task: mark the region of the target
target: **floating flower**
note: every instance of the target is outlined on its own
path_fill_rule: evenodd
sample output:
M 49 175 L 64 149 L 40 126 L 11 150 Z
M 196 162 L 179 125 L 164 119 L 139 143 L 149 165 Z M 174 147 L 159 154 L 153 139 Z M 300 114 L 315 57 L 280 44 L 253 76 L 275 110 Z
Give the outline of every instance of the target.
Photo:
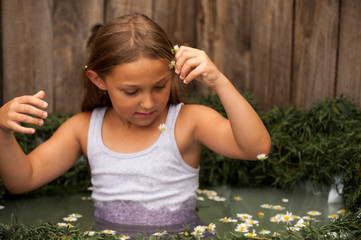
M 175 55 L 179 49 L 179 46 L 178 45 L 174 45 L 173 49 L 171 49 L 172 54 L 174 54 Z
M 157 232 L 152 235 L 154 236 L 162 236 L 167 234 L 167 231 L 162 231 L 164 232 Z
M 237 217 L 240 218 L 240 219 L 245 221 L 246 220 L 252 219 L 252 215 L 243 213 L 237 213 Z
M 293 227 L 289 227 L 289 230 L 294 231 L 299 231 L 300 229 L 301 228 Z
M 211 223 L 206 227 L 209 232 L 213 234 L 215 233 L 215 231 L 216 225 L 213 223 Z
M 102 232 L 107 234 L 114 235 L 115 235 L 116 232 L 112 230 L 103 230 Z
M 86 231 L 84 234 L 88 236 L 93 236 L 95 233 L 95 231 Z
M 340 216 L 337 214 L 331 214 L 333 215 L 328 215 L 328 218 L 335 219 L 336 219 Z
M 263 161 L 269 157 L 265 154 L 258 154 L 257 157 L 257 159 Z
M 161 132 L 163 132 L 167 129 L 166 128 L 165 124 L 160 124 L 158 128 Z
M 236 196 L 235 198 L 234 196 L 234 200 L 239 201 L 243 200 L 240 196 Z
M 316 216 L 321 215 L 321 212 L 315 211 L 308 211 L 307 214 L 310 215 Z
M 249 219 L 244 222 L 251 227 L 252 226 L 258 226 L 259 225 L 259 221 L 251 219 Z
M 346 213 L 346 209 L 341 209 L 336 213 L 341 214 L 345 214 Z
M 258 235 L 254 232 L 256 231 L 254 229 L 253 232 L 249 232 L 244 234 L 244 236 L 249 237 L 254 237 Z
M 295 219 L 294 218 L 291 212 L 290 214 L 287 210 L 287 213 L 284 215 L 282 214 L 280 219 L 281 221 L 286 223 L 288 224 Z
M 270 231 L 269 230 L 265 230 L 263 227 L 262 229 L 259 233 L 263 235 L 271 234 L 270 233 Z
M 243 223 L 241 223 L 237 225 L 235 231 L 238 232 L 248 232 L 248 228 L 247 224 Z
M 203 226 L 198 226 L 196 227 L 195 227 L 192 233 L 192 235 L 198 238 L 204 237 L 203 236 L 205 230 L 205 227 Z
M 286 208 L 279 205 L 276 205 L 272 207 L 272 209 L 277 210 L 283 210 Z
M 277 215 L 270 218 L 271 223 L 272 222 L 275 222 L 276 223 L 280 222 L 280 217 L 281 216 Z
M 180 232 L 179 234 L 186 236 L 189 236 L 189 234 L 186 230 L 185 232 Z
M 235 219 L 225 217 L 218 220 L 222 221 L 220 222 L 237 222 L 237 220 Z
M 268 209 L 272 208 L 272 205 L 268 204 L 262 204 L 260 207 Z
M 58 226 L 63 227 L 69 227 L 69 228 L 73 227 L 73 225 L 69 223 L 57 223 Z
M 75 217 L 67 217 L 63 218 L 64 221 L 71 222 L 79 220 Z
M 309 223 L 304 221 L 304 219 L 300 219 L 295 225 L 295 227 L 300 228 L 304 227 L 309 225 Z
M 81 218 L 82 216 L 82 215 L 77 213 L 73 213 L 71 214 L 67 217 L 74 218 Z
M 222 202 L 226 200 L 226 198 L 223 198 L 219 196 L 210 196 L 209 199 L 220 202 Z

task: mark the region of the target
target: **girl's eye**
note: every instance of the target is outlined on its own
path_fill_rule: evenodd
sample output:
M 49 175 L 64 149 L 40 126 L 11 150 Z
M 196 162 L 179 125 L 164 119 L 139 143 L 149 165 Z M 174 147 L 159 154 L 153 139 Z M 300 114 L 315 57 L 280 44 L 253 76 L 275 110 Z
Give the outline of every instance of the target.
M 137 90 L 133 91 L 125 91 L 123 92 L 127 95 L 134 95 L 139 91 Z
M 156 86 L 156 89 L 161 89 L 165 88 L 166 85 L 162 85 L 160 86 Z

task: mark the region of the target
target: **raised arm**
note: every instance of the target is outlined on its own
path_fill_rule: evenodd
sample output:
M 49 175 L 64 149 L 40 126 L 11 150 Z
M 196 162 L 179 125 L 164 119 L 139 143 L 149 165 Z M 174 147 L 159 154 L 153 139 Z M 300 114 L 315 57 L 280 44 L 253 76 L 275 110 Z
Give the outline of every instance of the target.
M 47 108 L 47 103 L 41 99 L 46 95 L 42 90 L 33 96 L 24 96 L 16 98 L 6 104 L 0 108 L 0 177 L 8 190 L 13 193 L 23 193 L 34 189 L 54 179 L 70 168 L 79 157 L 81 152 L 79 142 L 76 137 L 76 132 L 70 130 L 77 128 L 72 127 L 74 120 L 70 121 L 61 126 L 51 139 L 43 143 L 33 151 L 27 155 L 22 150 L 18 144 L 14 136 L 13 131 L 30 134 L 36 133 L 33 128 L 26 128 L 20 125 L 20 122 L 38 125 L 43 125 L 43 118 L 47 118 L 47 114 L 43 109 Z
M 247 101 L 241 95 L 228 79 L 223 75 L 207 56 L 205 52 L 200 50 L 182 46 L 178 51 L 176 55 L 176 73 L 180 74 L 180 78 L 187 84 L 194 79 L 204 83 L 212 88 L 218 95 L 227 113 L 228 121 L 213 111 L 204 109 L 199 112 L 197 121 L 201 124 L 196 125 L 196 137 L 201 142 L 214 151 L 224 155 L 236 158 L 249 159 L 256 159 L 257 155 L 263 153 L 268 154 L 271 143 L 269 134 L 258 115 Z

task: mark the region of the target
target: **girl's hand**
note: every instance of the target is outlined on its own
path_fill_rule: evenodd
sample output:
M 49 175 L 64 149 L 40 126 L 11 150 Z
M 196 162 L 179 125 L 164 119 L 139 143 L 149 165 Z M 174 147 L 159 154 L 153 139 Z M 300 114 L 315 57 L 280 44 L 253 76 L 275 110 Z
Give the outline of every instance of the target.
M 177 52 L 175 56 L 176 63 L 175 66 L 175 71 L 183 81 L 187 84 L 194 79 L 200 81 L 213 88 L 217 85 L 217 81 L 221 79 L 222 74 L 210 59 L 204 51 L 188 47 L 181 46 Z
M 40 126 L 44 124 L 44 119 L 48 116 L 47 112 L 40 109 L 39 108 L 45 109 L 48 105 L 43 99 L 45 95 L 44 91 L 40 91 L 34 95 L 30 96 L 22 96 L 15 98 L 0 108 L 0 130 L 6 131 L 8 132 L 13 130 L 14 131 L 27 134 L 31 134 L 35 133 L 35 128 L 27 128 L 20 125 L 20 123 L 25 123 L 32 124 Z

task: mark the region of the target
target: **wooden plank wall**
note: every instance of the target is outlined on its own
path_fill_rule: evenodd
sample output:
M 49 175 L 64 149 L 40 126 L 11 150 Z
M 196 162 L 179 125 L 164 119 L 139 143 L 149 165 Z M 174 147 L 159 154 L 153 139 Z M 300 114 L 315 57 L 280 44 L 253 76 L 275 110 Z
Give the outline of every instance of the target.
M 361 108 L 361 1 L 355 0 L 159 0 L 2 0 L 0 7 L 1 16 L 0 41 L 2 47 L 0 53 L 1 59 L 0 100 L 2 104 L 17 96 L 25 94 L 33 94 L 40 89 L 45 90 L 50 112 L 58 112 L 73 113 L 78 112 L 81 96 L 81 75 L 87 55 L 87 42 L 94 24 L 106 22 L 115 17 L 134 12 L 141 12 L 152 18 L 163 27 L 175 43 L 185 44 L 205 50 L 212 59 L 240 91 L 251 91 L 255 97 L 259 108 L 266 110 L 275 107 L 286 107 L 293 106 L 307 109 L 320 99 L 326 97 L 332 98 L 343 95 L 351 99 Z M 209 89 L 198 86 L 199 94 L 210 94 Z

